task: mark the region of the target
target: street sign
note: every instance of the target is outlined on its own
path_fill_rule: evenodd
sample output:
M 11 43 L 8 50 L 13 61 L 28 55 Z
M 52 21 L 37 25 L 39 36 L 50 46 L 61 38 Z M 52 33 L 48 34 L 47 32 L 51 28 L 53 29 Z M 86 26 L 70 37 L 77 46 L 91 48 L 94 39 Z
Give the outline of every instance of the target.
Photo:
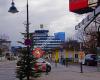
M 30 46 L 32 43 L 31 39 L 25 39 L 24 45 L 25 44 L 26 46 Z

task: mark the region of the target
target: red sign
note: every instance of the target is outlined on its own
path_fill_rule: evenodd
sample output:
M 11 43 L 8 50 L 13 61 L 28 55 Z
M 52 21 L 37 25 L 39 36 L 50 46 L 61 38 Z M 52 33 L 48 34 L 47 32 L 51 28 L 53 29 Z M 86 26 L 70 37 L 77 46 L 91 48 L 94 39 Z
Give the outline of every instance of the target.
M 74 11 L 86 8 L 88 7 L 88 0 L 69 0 L 69 7 L 70 11 L 74 12 Z
M 44 52 L 41 48 L 35 48 L 32 53 L 34 56 L 34 57 L 39 58 L 43 56 Z

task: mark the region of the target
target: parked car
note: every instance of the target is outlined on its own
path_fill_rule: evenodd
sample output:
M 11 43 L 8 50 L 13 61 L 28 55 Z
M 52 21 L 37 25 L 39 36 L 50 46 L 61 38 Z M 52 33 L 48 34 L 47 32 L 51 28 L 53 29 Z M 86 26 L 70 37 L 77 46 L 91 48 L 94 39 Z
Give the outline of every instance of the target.
M 49 62 L 42 58 L 40 58 L 35 61 L 37 61 L 37 65 L 40 66 L 41 66 L 41 70 L 44 72 L 50 72 L 51 70 L 51 64 Z
M 97 64 L 97 58 L 96 54 L 87 54 L 85 57 L 85 64 L 89 66 L 96 66 Z
M 51 70 L 51 64 L 44 59 L 42 58 L 40 58 L 35 61 L 38 62 L 34 65 L 34 69 L 37 71 L 39 67 L 39 71 L 40 70 L 43 72 L 50 72 Z M 15 67 L 19 68 L 21 64 L 21 61 L 18 61 L 17 64 L 17 66 Z

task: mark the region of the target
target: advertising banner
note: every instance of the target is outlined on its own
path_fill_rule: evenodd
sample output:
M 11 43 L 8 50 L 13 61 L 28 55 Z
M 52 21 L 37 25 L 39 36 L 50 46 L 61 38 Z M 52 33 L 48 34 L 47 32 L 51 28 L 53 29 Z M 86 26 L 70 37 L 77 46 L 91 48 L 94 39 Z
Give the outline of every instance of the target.
M 82 51 L 80 51 L 78 56 L 79 60 L 79 62 L 80 62 L 84 63 L 85 55 L 86 54 Z

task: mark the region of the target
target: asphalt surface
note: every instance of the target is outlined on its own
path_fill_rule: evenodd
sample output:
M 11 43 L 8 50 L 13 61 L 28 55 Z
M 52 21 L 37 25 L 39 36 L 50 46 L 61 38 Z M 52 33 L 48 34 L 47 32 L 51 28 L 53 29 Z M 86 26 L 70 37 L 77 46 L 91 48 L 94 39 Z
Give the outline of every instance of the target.
M 0 62 L 0 80 L 17 80 L 15 76 L 17 75 L 15 73 L 16 61 L 2 61 L 4 62 Z
M 83 66 L 83 73 L 79 73 L 81 72 L 80 69 L 80 65 L 74 64 L 73 65 L 71 64 L 66 67 L 67 66 L 63 66 L 58 64 L 56 68 L 53 64 L 52 69 L 52 70 L 48 75 L 44 75 L 39 79 L 42 80 L 100 80 L 100 73 L 97 69 L 97 67 L 91 66 Z
M 50 73 L 48 73 L 48 76 L 46 73 L 42 74 L 43 75 L 39 78 L 33 80 L 100 80 L 100 73 L 97 69 L 97 67 L 91 66 L 83 66 L 83 73 L 80 73 L 80 65 L 76 64 L 69 64 L 67 67 L 63 65 L 59 64 L 58 63 L 57 68 L 54 63 L 50 63 L 52 64 L 52 69 Z M 15 75 L 16 76 L 15 72 L 16 62 L 17 61 L 7 61 L 3 62 L 0 62 L 0 80 L 17 80 L 19 79 L 16 79 Z

